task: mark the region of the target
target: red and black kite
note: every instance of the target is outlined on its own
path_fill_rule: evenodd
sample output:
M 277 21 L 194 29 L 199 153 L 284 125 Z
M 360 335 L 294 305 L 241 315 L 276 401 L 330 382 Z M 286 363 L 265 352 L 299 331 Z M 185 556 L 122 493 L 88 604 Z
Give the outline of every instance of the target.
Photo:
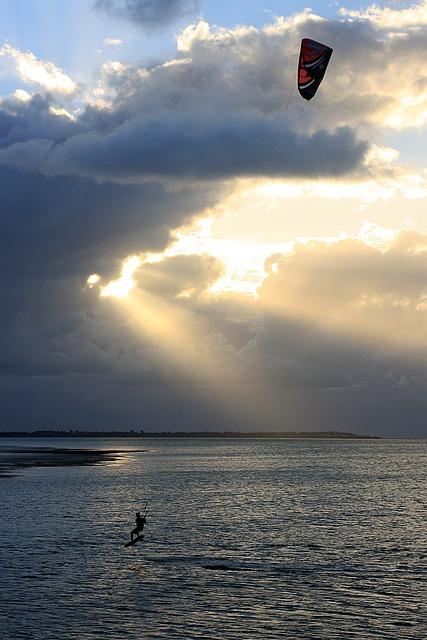
M 332 55 L 333 49 L 325 45 L 310 39 L 304 38 L 301 43 L 301 47 L 298 70 L 298 89 L 301 96 L 307 100 L 313 98 L 316 93 L 325 74 L 329 62 Z

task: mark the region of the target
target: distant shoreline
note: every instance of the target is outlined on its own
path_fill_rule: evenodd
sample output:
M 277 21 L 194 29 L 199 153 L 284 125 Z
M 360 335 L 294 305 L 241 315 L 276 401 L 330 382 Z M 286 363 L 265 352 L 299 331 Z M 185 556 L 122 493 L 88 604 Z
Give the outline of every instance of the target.
M 341 432 L 332 430 L 311 432 L 312 431 L 262 432 L 214 431 L 180 431 L 174 432 L 168 431 L 156 432 L 134 431 L 136 430 L 124 431 L 104 431 L 56 430 L 37 430 L 30 432 L 0 432 L 0 437 L 20 437 L 24 438 L 29 437 L 57 437 L 80 438 L 92 438 L 96 437 L 103 438 L 217 438 L 240 439 L 382 439 L 382 436 L 378 436 L 366 434 L 356 434 L 348 432 Z

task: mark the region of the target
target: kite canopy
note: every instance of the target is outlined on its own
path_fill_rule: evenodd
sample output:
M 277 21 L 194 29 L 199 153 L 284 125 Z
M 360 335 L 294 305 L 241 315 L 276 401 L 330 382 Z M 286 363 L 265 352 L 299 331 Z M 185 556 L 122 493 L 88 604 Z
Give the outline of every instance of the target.
M 298 89 L 301 96 L 307 100 L 313 98 L 323 79 L 330 59 L 332 55 L 333 49 L 325 45 L 310 39 L 304 38 L 301 43 L 301 47 L 298 70 Z

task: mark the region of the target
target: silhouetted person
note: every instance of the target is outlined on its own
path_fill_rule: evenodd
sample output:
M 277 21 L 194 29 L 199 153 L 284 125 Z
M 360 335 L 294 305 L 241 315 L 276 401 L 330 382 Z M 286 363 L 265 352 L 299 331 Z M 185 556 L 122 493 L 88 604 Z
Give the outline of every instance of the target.
M 136 526 L 131 532 L 130 536 L 132 541 L 134 535 L 138 536 L 143 530 L 146 523 L 146 515 L 141 516 L 140 512 L 138 512 L 137 511 L 135 520 Z

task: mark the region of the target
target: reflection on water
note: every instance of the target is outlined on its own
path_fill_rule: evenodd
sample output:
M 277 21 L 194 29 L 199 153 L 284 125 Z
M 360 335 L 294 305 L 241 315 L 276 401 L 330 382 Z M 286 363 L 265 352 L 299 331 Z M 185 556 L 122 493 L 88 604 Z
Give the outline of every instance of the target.
M 0 477 L 10 477 L 15 474 L 20 470 L 35 467 L 71 466 L 76 465 L 78 466 L 110 463 L 114 461 L 119 461 L 124 452 L 118 450 L 90 449 L 86 447 L 81 449 L 62 447 L 22 446 L 2 446 L 0 443 Z
M 129 449 L 118 463 L 89 467 L 34 468 L 0 482 L 2 513 L 1 523 L 0 636 L 6 638 L 36 640 L 120 638 L 204 639 L 353 638 L 419 639 L 424 637 L 427 568 L 424 525 L 426 512 L 425 476 L 427 453 L 426 441 L 197 440 L 77 441 L 73 437 L 70 448 Z M 147 497 L 151 497 L 144 542 L 124 548 L 136 511 L 143 508 Z M 37 441 L 40 446 L 69 446 L 62 441 Z

